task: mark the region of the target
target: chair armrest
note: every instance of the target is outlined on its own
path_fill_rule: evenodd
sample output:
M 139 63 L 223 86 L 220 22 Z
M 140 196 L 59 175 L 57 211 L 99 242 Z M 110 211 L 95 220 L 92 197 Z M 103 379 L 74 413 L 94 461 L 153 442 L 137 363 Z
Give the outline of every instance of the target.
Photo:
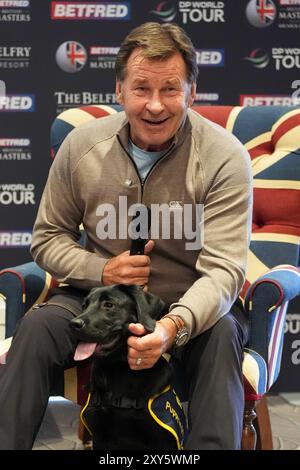
M 35 262 L 31 262 L 14 267 L 4 269 L 0 271 L 0 293 L 5 298 L 6 304 L 6 337 L 12 336 L 14 332 L 16 325 L 19 320 L 35 303 L 39 303 L 45 300 L 50 290 L 58 284 L 56 280 L 42 269 Z
M 0 342 L 0 365 L 6 364 L 6 357 L 11 345 L 12 341 L 12 337 L 10 337 Z
M 289 265 L 279 265 L 258 278 L 250 287 L 247 292 L 245 300 L 245 310 L 249 314 L 250 328 L 250 333 L 248 345 L 248 349 L 260 355 L 266 364 L 267 370 L 267 384 L 266 389 L 268 390 L 276 380 L 279 374 L 284 336 L 284 328 L 286 313 L 289 301 L 300 294 L 300 272 L 295 266 Z
M 249 288 L 246 294 L 245 301 L 245 308 L 249 313 L 253 308 L 253 301 L 255 297 L 263 295 L 261 290 L 257 291 L 257 288 L 261 286 L 266 287 L 266 284 L 271 284 L 274 288 L 268 290 L 268 297 L 266 300 L 266 304 L 268 304 L 268 311 L 270 312 L 286 302 L 291 300 L 295 297 L 300 294 L 300 272 L 297 267 L 290 265 L 278 265 L 258 278 Z

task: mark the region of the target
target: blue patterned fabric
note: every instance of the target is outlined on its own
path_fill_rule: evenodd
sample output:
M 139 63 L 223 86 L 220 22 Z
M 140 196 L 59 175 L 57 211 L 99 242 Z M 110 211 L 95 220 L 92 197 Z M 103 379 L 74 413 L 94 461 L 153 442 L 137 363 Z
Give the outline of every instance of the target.
M 254 359 L 258 361 L 260 365 L 256 369 L 244 369 L 250 374 L 254 374 L 247 377 L 248 383 L 256 384 L 259 389 L 255 390 L 250 388 L 246 389 L 246 397 L 252 396 L 256 393 L 260 396 L 262 389 L 260 385 L 263 381 L 256 374 L 263 373 L 262 361 L 266 364 L 267 372 L 266 390 L 269 390 L 272 385 L 276 380 L 279 375 L 282 352 L 284 336 L 284 326 L 288 302 L 296 296 L 300 294 L 300 272 L 296 267 L 287 265 L 282 265 L 274 268 L 257 279 L 251 286 L 246 294 L 245 307 L 249 314 L 250 326 L 250 337 L 248 346 L 251 351 L 255 351 L 257 355 Z
M 251 311 L 251 302 L 253 297 L 255 293 L 256 288 L 261 284 L 267 282 L 272 284 L 277 287 L 277 294 L 278 298 L 270 299 L 270 311 L 285 301 L 289 301 L 291 300 L 300 293 L 300 273 L 298 268 L 294 266 L 283 264 L 275 267 L 266 273 L 261 276 L 254 282 L 249 290 L 248 290 L 246 298 L 246 304 Z
M 100 118 L 117 112 L 121 110 L 121 106 L 117 105 L 112 105 L 108 106 L 102 105 L 92 105 L 90 106 L 85 106 L 78 108 L 71 108 L 61 113 L 54 121 L 51 127 L 50 137 L 51 145 L 51 156 L 54 158 L 61 144 L 69 133 L 75 128 L 91 120 Z
M 246 400 L 253 400 L 255 401 L 259 399 L 266 393 L 268 385 L 268 374 L 266 361 L 255 351 L 245 347 L 244 352 L 244 357 L 242 369 L 243 369 L 244 382 L 245 396 Z
M 50 289 L 57 284 L 49 274 L 42 269 L 34 262 L 31 262 L 11 268 L 0 270 L 0 293 L 6 300 L 6 337 L 12 336 L 14 332 L 16 325 L 21 317 L 36 303 L 41 302 L 45 299 Z

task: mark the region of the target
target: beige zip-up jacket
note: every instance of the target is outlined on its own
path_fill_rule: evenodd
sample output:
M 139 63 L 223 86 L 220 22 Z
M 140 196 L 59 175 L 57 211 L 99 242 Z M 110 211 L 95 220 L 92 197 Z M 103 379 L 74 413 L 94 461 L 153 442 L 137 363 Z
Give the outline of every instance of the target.
M 43 194 L 34 228 L 31 252 L 36 262 L 60 281 L 84 289 L 100 286 L 104 265 L 112 257 L 130 248 L 131 242 L 120 228 L 124 220 L 130 222 L 131 218 L 119 211 L 120 196 L 127 197 L 127 207 L 135 203 L 152 204 L 163 204 L 173 213 L 189 205 L 195 209 L 197 204 L 203 204 L 204 210 L 202 221 L 202 246 L 197 249 L 187 250 L 187 238 L 177 239 L 172 235 L 173 224 L 169 236 L 155 240 L 155 246 L 151 253 L 151 272 L 148 286 L 150 291 L 162 298 L 172 312 L 181 315 L 193 337 L 209 328 L 228 312 L 243 286 L 251 228 L 252 202 L 252 174 L 249 155 L 240 142 L 224 129 L 189 109 L 185 122 L 179 130 L 170 149 L 152 168 L 142 185 L 134 163 L 127 152 L 129 125 L 123 112 L 93 121 L 73 130 L 65 139 L 51 167 L 47 183 Z M 111 208 L 115 208 L 117 219 L 114 239 L 103 239 L 103 229 L 104 219 Z M 79 225 L 83 223 L 87 236 L 86 248 L 82 248 L 77 242 L 80 236 Z

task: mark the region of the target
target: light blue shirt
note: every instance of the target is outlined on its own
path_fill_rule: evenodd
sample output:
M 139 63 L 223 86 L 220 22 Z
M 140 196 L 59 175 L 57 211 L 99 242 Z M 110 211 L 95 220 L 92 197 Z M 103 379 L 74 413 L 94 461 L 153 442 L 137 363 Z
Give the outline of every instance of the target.
M 128 150 L 130 155 L 134 161 L 137 167 L 140 177 L 143 182 L 154 164 L 167 152 L 167 150 L 157 151 L 147 151 L 143 150 L 138 147 L 129 139 Z

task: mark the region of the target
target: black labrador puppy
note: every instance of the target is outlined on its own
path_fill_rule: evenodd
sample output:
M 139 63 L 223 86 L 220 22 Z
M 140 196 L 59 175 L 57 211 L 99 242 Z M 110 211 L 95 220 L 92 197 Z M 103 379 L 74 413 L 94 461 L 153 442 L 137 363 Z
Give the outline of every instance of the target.
M 149 408 L 149 400 L 157 394 L 159 395 L 170 383 L 172 379 L 171 367 L 163 357 L 150 369 L 144 369 L 136 371 L 130 369 L 127 360 L 127 338 L 131 334 L 128 329 L 128 324 L 138 322 L 142 324 L 148 332 L 154 331 L 155 321 L 162 315 L 164 304 L 161 299 L 137 286 L 114 285 L 105 287 L 94 288 L 86 298 L 83 305 L 83 312 L 71 321 L 70 325 L 78 339 L 86 343 L 80 343 L 74 356 L 76 360 L 84 359 L 94 353 L 91 376 L 89 401 L 82 413 L 82 420 L 93 437 L 93 448 L 98 450 L 109 449 L 133 450 L 148 449 L 178 449 L 178 440 L 174 439 L 174 434 L 158 424 L 158 420 L 153 418 L 153 414 Z M 173 418 L 177 419 L 176 412 L 170 404 L 169 410 Z

